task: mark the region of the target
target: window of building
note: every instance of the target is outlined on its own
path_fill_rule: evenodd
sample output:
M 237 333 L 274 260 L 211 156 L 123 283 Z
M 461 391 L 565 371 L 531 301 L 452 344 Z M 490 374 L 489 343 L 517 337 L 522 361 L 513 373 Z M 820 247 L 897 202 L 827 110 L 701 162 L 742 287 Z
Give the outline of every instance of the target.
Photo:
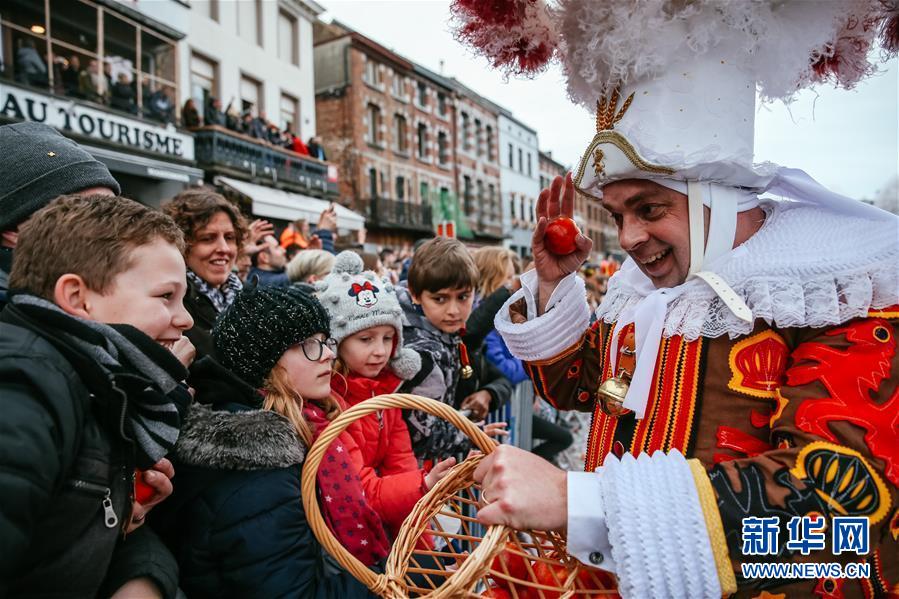
M 428 144 L 427 127 L 426 123 L 419 123 L 417 130 L 417 156 L 421 159 L 427 159 L 428 155 L 428 151 L 427 144 Z
M 387 183 L 387 176 L 384 171 L 380 171 L 380 189 L 382 193 L 383 193 L 385 197 L 389 198 L 389 192 L 390 190 Z
M 531 153 L 527 153 L 527 174 L 530 178 L 532 175 L 532 157 Z
M 398 73 L 394 71 L 392 78 L 392 93 L 395 97 L 400 98 L 404 97 L 403 89 L 404 87 L 403 81 L 403 77 Z
M 510 142 L 508 145 L 508 167 L 510 168 L 514 168 L 514 153 L 513 146 Z
M 440 165 L 446 165 L 449 160 L 448 149 L 448 145 L 447 134 L 441 131 L 438 135 L 438 159 Z
M 196 12 L 212 20 L 217 21 L 219 20 L 219 11 L 218 0 L 191 0 L 191 10 Z
M 428 103 L 427 87 L 424 82 L 417 82 L 417 101 L 419 106 L 423 107 L 427 107 Z
M 369 192 L 371 198 L 378 198 L 378 174 L 376 168 L 370 168 L 368 172 L 369 180 Z
M 429 202 L 429 185 L 425 180 L 420 183 L 420 202 L 423 204 Z
M 401 115 L 397 114 L 394 117 L 395 150 L 404 153 L 408 152 L 407 126 L 405 117 Z
M 438 93 L 437 99 L 438 105 L 438 113 L 442 116 L 446 116 L 447 112 L 447 106 L 446 97 L 444 93 Z
M 378 145 L 380 141 L 380 125 L 381 115 L 380 108 L 374 104 L 369 104 L 367 108 L 368 127 L 367 136 L 367 141 L 372 144 Z
M 298 25 L 296 17 L 288 13 L 283 10 L 279 10 L 278 19 L 278 56 L 281 60 L 295 65 L 299 65 L 298 39 Z
M 532 223 L 536 222 L 535 213 L 535 205 L 534 200 L 532 197 L 529 201 L 528 220 Z
M 484 184 L 482 180 L 476 180 L 476 193 L 477 205 L 478 209 L 482 214 L 485 212 L 484 207 L 485 209 L 484 199 L 485 201 L 484 190 L 485 192 Z
M 474 130 L 476 153 L 477 156 L 481 156 L 483 154 L 482 129 L 482 124 L 480 119 L 474 119 Z
M 465 112 L 461 112 L 461 127 L 462 141 L 463 149 L 467 151 L 471 150 L 470 128 L 469 115 Z
M 190 94 L 194 101 L 198 111 L 202 114 L 204 109 L 208 102 L 210 97 L 218 97 L 217 87 L 218 75 L 217 76 L 218 67 L 216 63 L 206 58 L 195 53 L 192 53 L 190 61 Z
M 243 0 L 237 3 L 237 9 L 238 35 L 247 42 L 255 45 L 262 46 L 261 7 L 261 0 Z
M 522 220 L 526 220 L 527 218 L 526 203 L 526 199 L 523 195 L 520 198 L 520 217 Z
M 398 201 L 404 201 L 405 197 L 405 188 L 406 190 L 405 178 L 401 176 L 397 176 L 395 184 L 396 193 L 395 198 Z
M 265 109 L 261 102 L 263 97 L 262 90 L 262 84 L 257 80 L 246 75 L 242 75 L 240 81 L 241 112 L 252 112 L 257 116 Z
M 488 204 L 490 207 L 490 211 L 494 213 L 496 206 L 496 189 L 494 184 L 488 184 Z
M 523 152 L 521 148 L 519 148 L 518 151 L 518 171 L 522 173 L 524 172 L 523 165 Z
M 509 198 L 510 198 L 509 203 L 509 213 L 511 218 L 514 219 L 516 218 L 516 199 L 514 193 L 510 193 Z
M 473 201 L 472 192 L 472 182 L 470 176 L 463 176 L 463 189 L 464 211 L 465 215 L 470 215 L 472 211 L 472 205 Z
M 493 128 L 489 124 L 486 128 L 486 143 L 487 157 L 489 161 L 495 161 L 494 149 Z
M 295 134 L 300 134 L 299 121 L 299 101 L 295 98 L 287 94 L 282 94 L 280 99 L 279 124 L 282 131 L 287 130 Z
M 378 63 L 370 59 L 366 59 L 364 78 L 366 82 L 374 86 L 380 85 L 380 71 Z
M 178 115 L 178 87 L 175 80 L 175 41 L 151 32 L 138 23 L 108 8 L 80 0 L 48 0 L 44 3 L 25 0 L 3 0 L 0 16 L 0 50 L 7 58 L 2 76 L 13 78 L 21 83 L 77 99 L 106 104 L 117 110 L 138 114 L 146 100 L 153 98 L 154 111 L 143 110 L 144 117 L 174 123 Z M 21 66 L 20 54 L 31 56 L 26 68 Z M 139 55 L 141 45 L 146 46 Z

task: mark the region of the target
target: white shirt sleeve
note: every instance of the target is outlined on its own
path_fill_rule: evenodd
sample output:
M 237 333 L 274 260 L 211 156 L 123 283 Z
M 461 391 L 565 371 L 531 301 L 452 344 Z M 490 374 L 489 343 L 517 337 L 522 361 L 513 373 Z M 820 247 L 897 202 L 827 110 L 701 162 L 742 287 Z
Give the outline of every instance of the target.
M 616 569 L 612 554 L 600 485 L 601 469 L 596 472 L 568 472 L 567 477 L 568 508 L 567 531 L 567 552 L 586 565 L 615 573 Z

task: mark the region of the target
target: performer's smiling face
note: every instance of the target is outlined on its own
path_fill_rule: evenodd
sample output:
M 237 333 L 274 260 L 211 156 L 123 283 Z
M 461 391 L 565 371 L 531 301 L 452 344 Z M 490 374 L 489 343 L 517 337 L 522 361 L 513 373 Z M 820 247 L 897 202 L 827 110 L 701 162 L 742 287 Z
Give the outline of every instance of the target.
M 646 180 L 629 179 L 610 183 L 603 187 L 602 205 L 612 216 L 617 226 L 620 246 L 629 254 L 657 288 L 677 286 L 685 281 L 689 271 L 690 261 L 688 208 L 686 196 L 656 183 Z

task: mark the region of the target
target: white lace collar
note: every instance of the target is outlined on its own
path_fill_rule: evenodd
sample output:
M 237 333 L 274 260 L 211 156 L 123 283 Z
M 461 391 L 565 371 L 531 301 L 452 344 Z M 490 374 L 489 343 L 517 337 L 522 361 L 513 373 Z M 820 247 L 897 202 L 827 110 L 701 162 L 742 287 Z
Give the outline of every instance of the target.
M 899 220 L 873 220 L 836 214 L 825 209 L 792 202 L 765 202 L 766 221 L 762 228 L 741 246 L 717 262 L 711 270 L 723 278 L 751 309 L 754 317 L 779 327 L 822 327 L 836 325 L 867 314 L 870 309 L 878 309 L 899 303 Z M 736 318 L 704 281 L 693 279 L 683 284 L 680 295 L 668 304 L 663 333 L 665 337 L 681 335 L 690 340 L 703 336 L 712 338 L 727 334 L 732 338 L 748 334 L 754 325 Z M 638 304 L 647 294 L 647 280 L 630 257 L 609 282 L 609 290 L 596 314 L 606 322 L 614 322 L 624 310 Z

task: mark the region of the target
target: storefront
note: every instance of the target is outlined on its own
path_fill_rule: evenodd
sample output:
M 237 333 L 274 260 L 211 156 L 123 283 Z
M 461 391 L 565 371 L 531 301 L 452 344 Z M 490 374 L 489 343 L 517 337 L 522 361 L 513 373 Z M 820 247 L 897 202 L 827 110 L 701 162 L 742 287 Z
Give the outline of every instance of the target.
M 177 42 L 183 34 L 122 4 L 84 0 L 33 2 L 24 0 L 5 0 L 0 17 L 0 121 L 7 123 L 27 120 L 49 124 L 79 143 L 108 166 L 121 185 L 125 195 L 154 206 L 189 185 L 202 182 L 203 172 L 195 166 L 194 136 L 178 127 Z

